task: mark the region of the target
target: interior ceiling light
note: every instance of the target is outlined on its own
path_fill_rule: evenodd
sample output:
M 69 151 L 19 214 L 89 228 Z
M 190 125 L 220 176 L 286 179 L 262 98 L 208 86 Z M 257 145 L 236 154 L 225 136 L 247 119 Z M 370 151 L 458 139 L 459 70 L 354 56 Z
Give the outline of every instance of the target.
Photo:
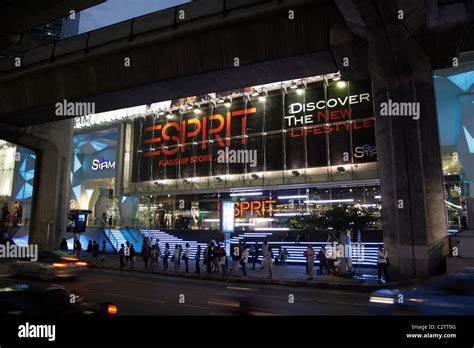
M 341 89 L 346 87 L 347 83 L 344 81 L 341 80 L 337 82 L 336 86 Z
M 201 109 L 199 105 L 197 103 L 194 107 L 194 112 L 195 114 L 199 114 L 201 113 Z

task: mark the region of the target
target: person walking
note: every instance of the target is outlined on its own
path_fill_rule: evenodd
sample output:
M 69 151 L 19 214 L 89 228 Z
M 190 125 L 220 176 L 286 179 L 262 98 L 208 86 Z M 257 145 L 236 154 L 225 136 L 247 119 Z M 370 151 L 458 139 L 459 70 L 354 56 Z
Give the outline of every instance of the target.
M 330 271 L 328 263 L 327 252 L 324 245 L 323 245 L 317 255 L 317 259 L 319 260 L 319 274 L 324 274 L 325 272 L 328 276 L 330 273 Z
M 125 267 L 124 256 L 125 248 L 123 243 L 122 242 L 121 247 L 118 252 L 120 264 L 120 269 L 123 269 Z
M 163 269 L 167 271 L 168 269 L 168 260 L 170 253 L 170 248 L 169 243 L 166 243 L 165 246 L 163 257 Z
M 212 259 L 212 263 L 214 272 L 219 273 L 220 269 L 219 262 L 221 250 L 219 242 L 217 242 L 217 243 L 213 245 L 211 244 Z
M 111 214 L 108 220 L 109 228 L 110 229 L 112 229 L 113 221 L 113 217 Z
M 87 255 L 87 260 L 90 261 L 91 259 L 91 257 L 93 249 L 93 245 L 91 240 L 89 240 L 88 243 L 86 251 Z
M 94 264 L 98 264 L 99 249 L 99 244 L 95 241 L 93 241 L 93 246 L 92 257 L 93 255 Z
M 159 238 L 155 244 L 156 254 L 156 262 L 157 270 L 159 270 L 159 262 L 162 257 L 161 246 L 160 248 Z
M 308 270 L 307 275 L 308 275 L 307 279 L 310 280 L 314 279 L 313 278 L 313 274 L 314 262 L 315 253 L 313 248 L 311 244 L 309 244 L 307 248 L 305 253 L 306 255 L 306 262 L 308 266 Z
M 126 241 L 126 245 L 124 249 L 125 261 L 125 263 L 127 266 L 130 260 L 130 242 L 128 241 Z
M 245 278 L 247 278 L 246 267 L 246 266 L 248 262 L 249 255 L 249 251 L 245 243 L 243 245 L 243 249 L 240 262 L 241 264 L 244 277 Z
M 103 212 L 102 215 L 100 222 L 100 227 L 101 229 L 105 229 L 105 228 L 107 221 L 107 216 L 105 212 Z
M 60 250 L 67 252 L 68 251 L 68 247 L 67 242 L 65 238 L 63 238 L 60 244 Z
M 144 269 L 148 269 L 148 263 L 150 256 L 150 251 L 149 247 L 147 243 L 144 243 L 142 247 L 141 253 L 144 263 Z
M 253 246 L 252 253 L 253 259 L 253 265 L 252 270 L 255 270 L 255 266 L 258 261 L 259 250 L 259 246 L 257 241 L 256 241 Z
M 272 272 L 273 258 L 273 254 L 271 248 L 268 248 L 264 262 L 265 266 L 263 266 L 268 268 L 268 278 L 272 279 Z
M 222 247 L 218 246 L 218 254 L 217 252 L 218 264 L 219 266 L 223 276 L 225 277 L 227 275 L 228 265 L 228 260 L 225 248 L 220 248 Z
M 181 266 L 180 260 L 181 262 L 183 252 L 181 243 L 179 246 L 178 244 L 178 271 L 180 268 L 180 264 Z
M 175 272 L 179 271 L 179 246 L 177 245 L 175 245 L 175 248 L 172 260 L 174 264 L 174 270 Z
M 188 273 L 189 273 L 189 266 L 188 261 L 189 263 L 190 250 L 190 246 L 188 242 L 187 244 L 186 242 L 184 251 L 183 256 L 183 258 L 185 262 L 185 272 Z
M 205 252 L 205 259 L 207 271 L 208 275 L 212 273 L 212 269 L 213 255 L 212 244 L 209 242 Z
M 201 247 L 202 246 L 198 245 L 195 257 L 196 263 L 195 272 L 196 274 L 200 274 L 200 265 L 201 251 Z
M 231 274 L 236 273 L 237 271 L 238 266 L 241 259 L 241 245 L 239 244 L 235 244 L 231 246 L 232 254 L 231 253 L 232 263 L 232 267 Z
M 80 242 L 79 237 L 74 243 L 74 253 L 77 258 L 80 258 L 80 254 L 82 250 L 82 246 Z
M 136 256 L 136 252 L 133 244 L 130 245 L 130 251 L 129 249 L 130 255 L 130 270 L 134 269 L 135 268 Z
M 266 238 L 263 242 L 262 247 L 262 255 L 264 259 L 264 261 L 267 257 L 268 252 L 269 248 L 268 242 Z M 264 267 L 263 264 L 260 268 L 261 269 L 265 268 Z
M 156 262 L 156 247 L 157 246 L 153 245 L 150 251 L 150 270 L 153 271 L 154 271 Z
M 100 255 L 100 262 L 102 265 L 105 261 L 106 247 L 106 242 L 105 239 L 102 243 L 102 245 Z
M 388 258 L 388 253 L 384 248 L 382 244 L 380 244 L 378 250 L 378 265 L 377 263 L 378 269 L 378 281 L 379 285 L 381 283 L 382 273 L 384 274 L 384 280 L 386 284 L 388 281 L 387 272 L 387 268 L 389 263 Z

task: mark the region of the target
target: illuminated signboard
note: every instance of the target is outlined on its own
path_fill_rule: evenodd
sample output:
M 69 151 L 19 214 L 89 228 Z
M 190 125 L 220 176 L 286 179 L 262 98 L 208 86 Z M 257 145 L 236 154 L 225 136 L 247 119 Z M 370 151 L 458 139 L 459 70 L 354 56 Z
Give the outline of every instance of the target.
M 226 233 L 233 233 L 234 231 L 235 226 L 234 211 L 234 203 L 229 201 L 222 201 L 221 203 L 220 216 L 221 220 L 220 222 L 221 232 Z
M 245 213 L 249 213 L 251 217 L 255 215 L 262 217 L 267 215 L 272 217 L 273 213 L 273 205 L 277 202 L 274 200 L 255 200 L 253 201 L 247 201 L 235 202 L 235 210 L 234 208 L 236 218 L 243 217 L 245 216 Z
M 132 169 L 132 182 L 138 182 L 154 180 L 186 178 L 300 169 L 373 162 L 377 161 L 371 88 L 370 81 L 359 81 L 341 84 L 331 81 L 327 85 L 322 81 L 307 83 L 307 88 L 268 91 L 267 98 L 254 98 L 234 97 L 231 103 L 206 104 L 195 110 L 183 108 L 170 115 L 153 115 L 134 120 L 134 165 Z M 232 150 L 256 154 L 252 161 L 219 161 L 219 153 Z
M 94 159 L 92 162 L 92 167 L 90 168 L 94 171 L 100 171 L 108 169 L 115 169 L 116 163 L 114 162 L 108 161 L 104 159 L 106 158 L 100 157 L 98 159 Z

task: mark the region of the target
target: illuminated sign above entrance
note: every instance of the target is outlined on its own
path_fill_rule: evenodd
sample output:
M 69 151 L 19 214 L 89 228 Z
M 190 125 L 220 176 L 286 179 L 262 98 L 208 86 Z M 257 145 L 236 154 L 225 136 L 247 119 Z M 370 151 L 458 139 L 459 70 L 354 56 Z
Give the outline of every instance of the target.
M 236 218 L 240 217 L 244 217 L 244 215 L 247 211 L 252 217 L 255 214 L 261 217 L 265 216 L 266 211 L 270 217 L 273 213 L 273 205 L 277 202 L 274 200 L 256 200 L 254 201 L 249 201 L 235 202 L 235 216 Z
M 92 165 L 91 169 L 94 171 L 102 171 L 108 169 L 115 169 L 116 164 L 115 162 L 107 161 L 102 157 L 97 158 L 99 159 L 95 159 L 92 161 Z

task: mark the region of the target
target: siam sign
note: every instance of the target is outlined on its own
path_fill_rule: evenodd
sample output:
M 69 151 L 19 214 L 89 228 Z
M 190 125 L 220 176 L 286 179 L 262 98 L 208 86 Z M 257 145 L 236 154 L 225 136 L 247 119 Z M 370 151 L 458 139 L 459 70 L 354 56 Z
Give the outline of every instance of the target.
M 308 84 L 306 91 L 290 89 L 286 92 L 281 89 L 269 91 L 266 99 L 234 97 L 229 108 L 222 104 L 203 104 L 199 113 L 189 110 L 176 111 L 170 117 L 151 115 L 144 119 L 136 119 L 134 125 L 134 160 L 132 181 L 136 182 L 165 179 L 183 179 L 193 177 L 211 176 L 323 167 L 356 163 L 377 162 L 373 112 L 369 81 L 348 82 L 342 89 L 332 80 L 328 85 L 321 81 Z M 223 163 L 217 160 L 219 151 L 226 148 L 233 150 L 257 151 L 256 163 Z

